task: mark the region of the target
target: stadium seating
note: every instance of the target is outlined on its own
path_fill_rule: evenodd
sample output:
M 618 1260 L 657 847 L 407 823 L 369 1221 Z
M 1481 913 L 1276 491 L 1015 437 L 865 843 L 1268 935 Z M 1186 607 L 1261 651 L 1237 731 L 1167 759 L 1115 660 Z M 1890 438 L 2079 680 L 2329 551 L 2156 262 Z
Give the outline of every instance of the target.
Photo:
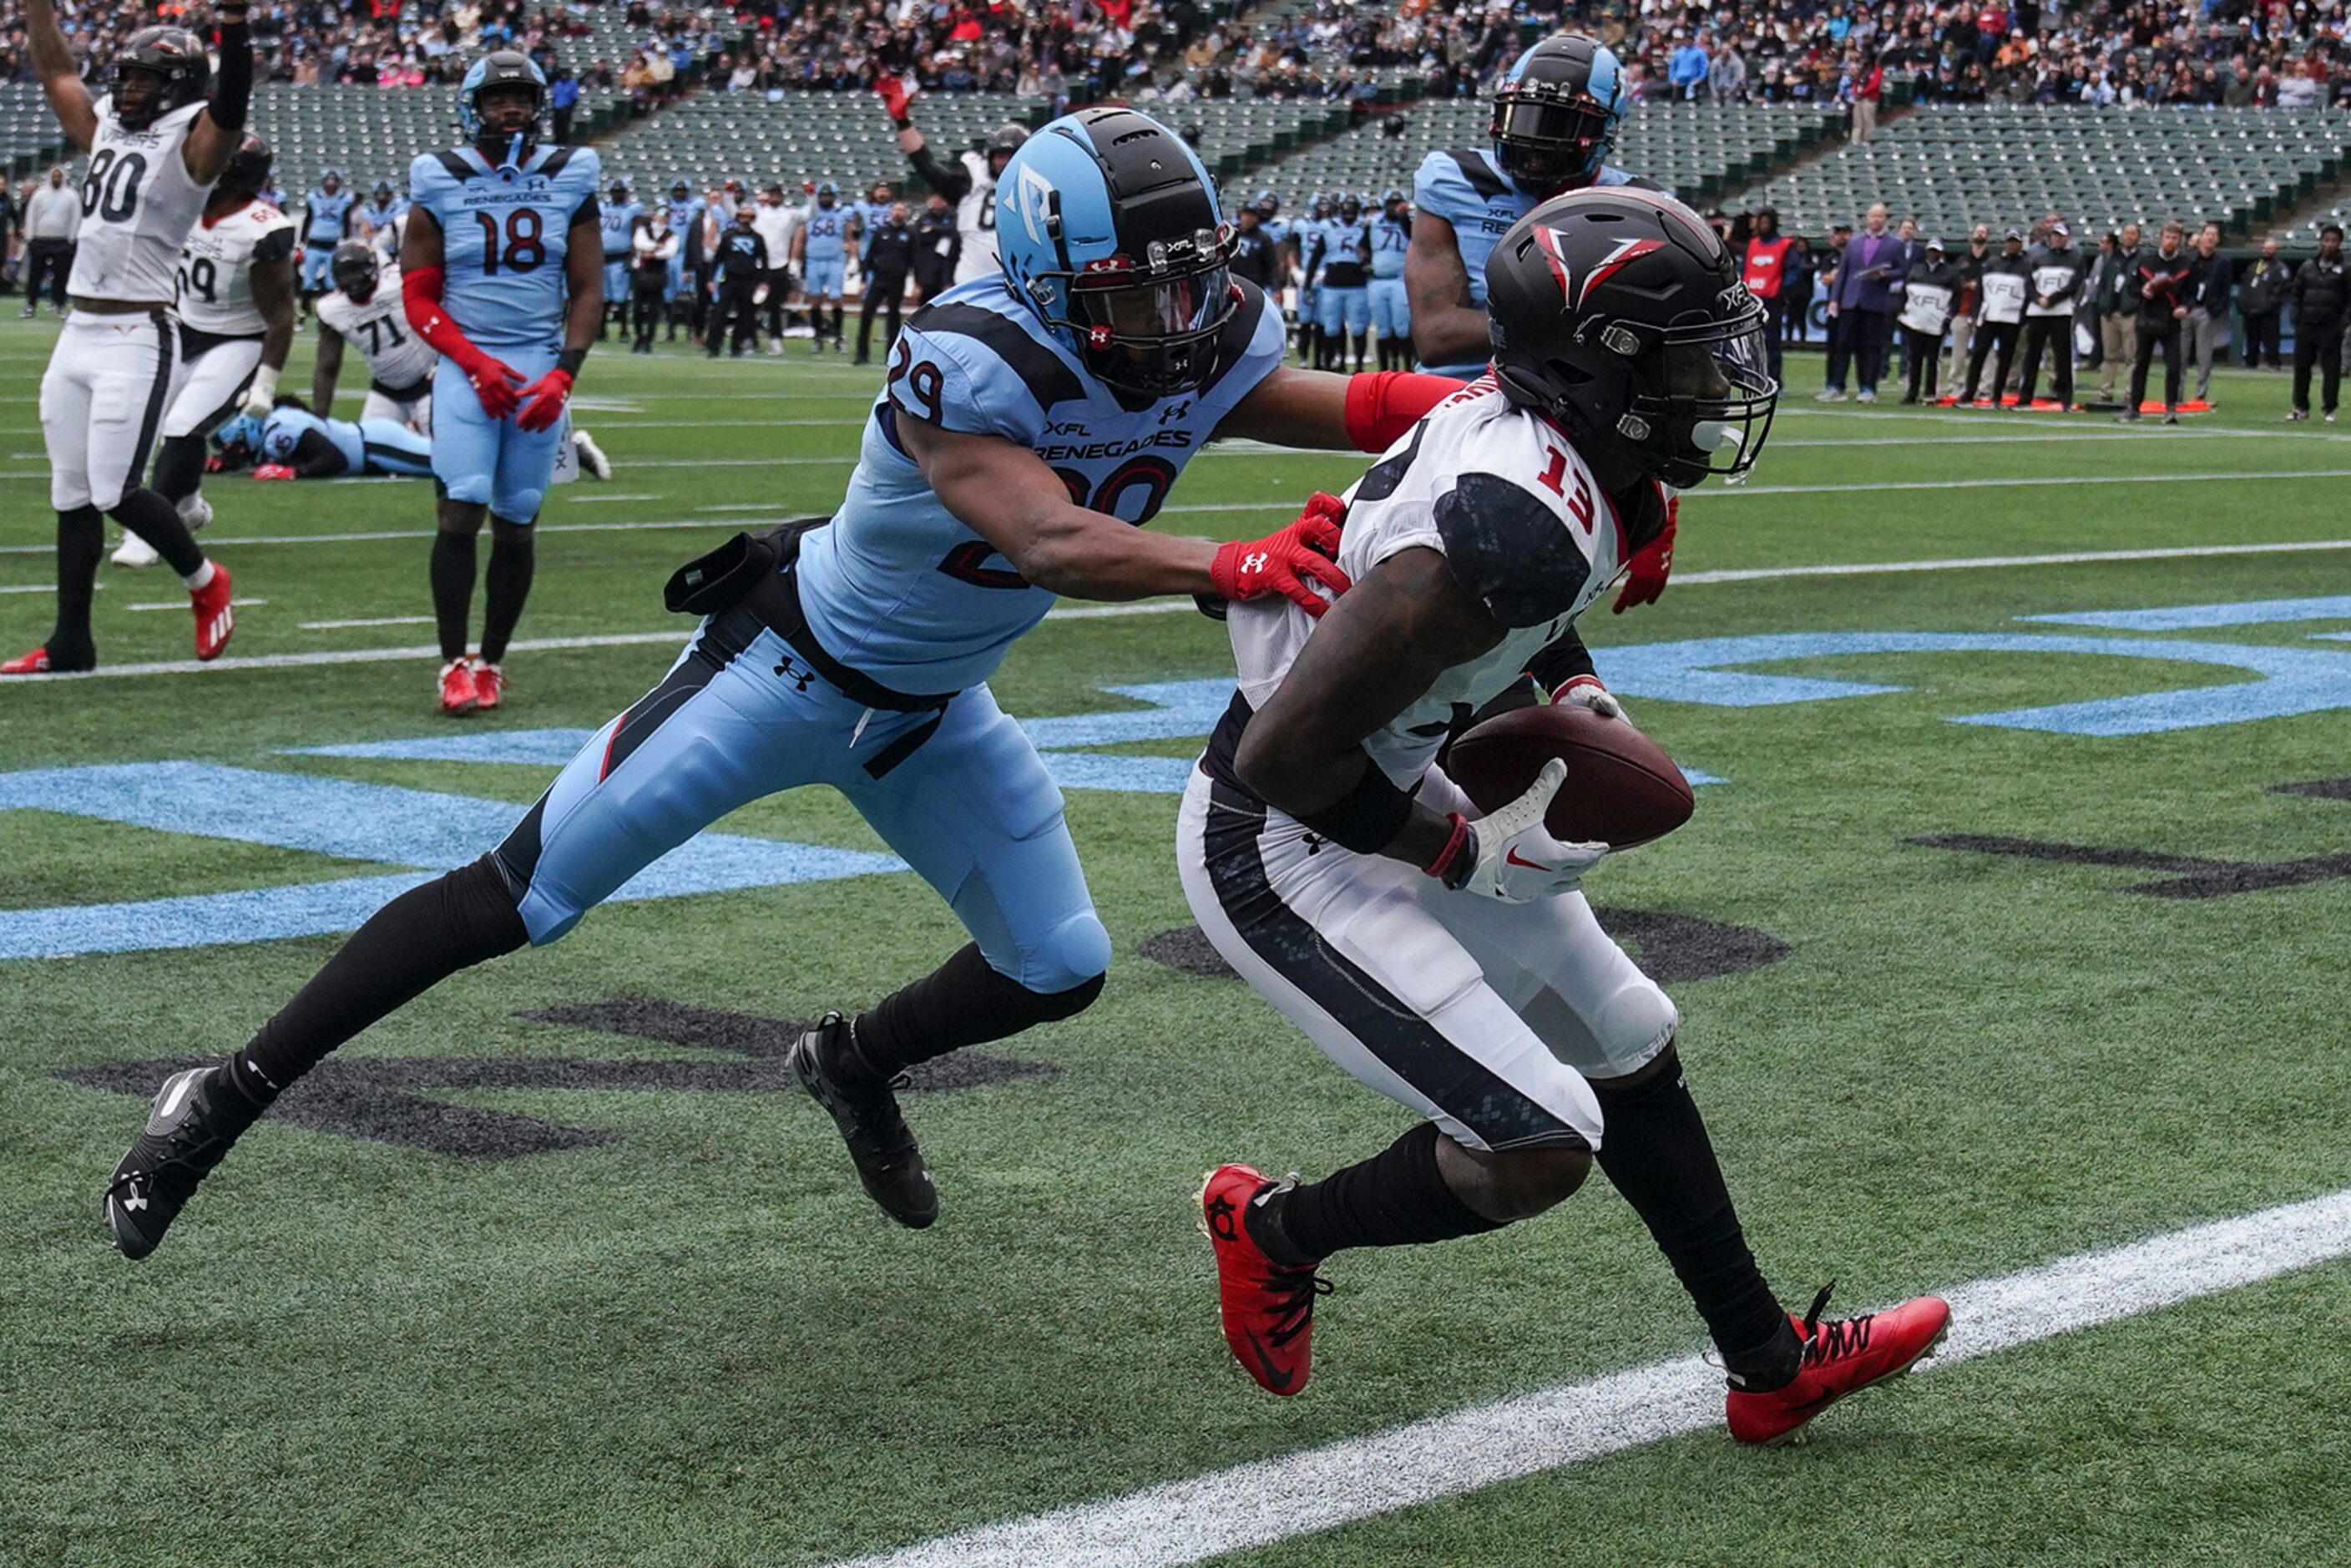
M 2220 111 L 2190 108 L 2093 109 L 2038 107 L 1927 110 L 1904 117 L 1867 143 L 1853 145 L 1744 194 L 1743 206 L 1775 205 L 1788 232 L 1823 235 L 1832 221 L 1854 221 L 1875 201 L 1885 201 L 1897 216 L 1916 216 L 1929 234 L 1964 234 L 1973 223 L 2022 226 L 2053 207 L 2093 234 L 2133 220 L 2220 220 L 2232 241 L 2266 223 L 2339 173 L 2351 154 L 2351 115 L 2326 111 Z
M 636 126 L 604 152 L 607 168 L 639 189 L 663 189 L 681 175 L 701 189 L 732 176 L 760 186 L 774 179 L 794 188 L 802 180 L 834 179 L 847 190 L 861 190 L 878 179 L 904 182 L 908 171 L 880 106 L 870 94 L 784 94 L 775 102 L 757 94 L 713 92 L 689 99 Z M 926 137 L 946 154 L 962 150 L 1007 120 L 1034 126 L 1045 113 L 1042 102 L 994 94 L 942 94 L 924 98 L 917 114 Z

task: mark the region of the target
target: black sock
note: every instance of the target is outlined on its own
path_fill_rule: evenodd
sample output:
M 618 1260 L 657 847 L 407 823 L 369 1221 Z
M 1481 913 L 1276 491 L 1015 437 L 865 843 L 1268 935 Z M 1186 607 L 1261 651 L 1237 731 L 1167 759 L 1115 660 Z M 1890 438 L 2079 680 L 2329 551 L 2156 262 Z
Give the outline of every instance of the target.
M 890 995 L 854 1019 L 852 1026 L 852 1054 L 876 1082 L 885 1082 L 908 1067 L 964 1048 L 1019 1033 L 1037 1024 L 1072 1017 L 1098 998 L 1104 981 L 1101 975 L 1060 993 L 1038 993 L 993 968 L 975 942 L 961 948 L 934 972 Z
M 475 571 L 475 535 L 442 530 L 436 532 L 431 559 L 430 579 L 441 652 L 444 661 L 465 657 L 466 650 L 466 633 Z
M 494 537 L 486 576 L 486 615 L 480 653 L 485 663 L 500 664 L 528 598 L 535 569 L 535 546 L 528 534 L 518 537 Z
M 94 506 L 57 513 L 57 585 L 54 627 L 45 644 L 53 670 L 84 670 L 95 667 L 95 653 L 91 627 L 91 612 L 97 571 L 104 550 L 103 518 Z
M 111 514 L 119 523 L 153 547 L 172 570 L 184 578 L 200 571 L 206 559 L 180 517 L 173 504 L 153 490 L 137 486 L 126 491 Z
M 1655 1076 L 1630 1089 L 1612 1090 L 1604 1079 L 1591 1082 L 1603 1110 L 1604 1135 L 1597 1158 L 1602 1169 L 1649 1228 L 1704 1320 L 1735 1384 L 1758 1392 L 1783 1385 L 1796 1375 L 1800 1343 L 1749 1249 L 1698 1107 L 1688 1090 L 1675 1049 L 1668 1045 L 1663 1065 Z
M 154 462 L 152 489 L 172 504 L 176 511 L 180 504 L 194 494 L 201 484 L 206 450 L 206 439 L 199 434 L 163 439 Z
M 342 1043 L 460 969 L 517 949 L 528 940 L 513 895 L 494 855 L 488 855 L 402 894 L 377 911 L 231 1061 L 236 1089 L 256 1108 L 265 1105 Z
M 1425 1244 L 1489 1232 L 1502 1227 L 1468 1208 L 1446 1183 L 1437 1162 L 1437 1128 L 1423 1122 L 1379 1154 L 1316 1182 L 1270 1196 L 1265 1203 L 1249 1205 L 1245 1216 L 1252 1239 L 1279 1264 L 1296 1267 L 1316 1262 L 1345 1248 Z

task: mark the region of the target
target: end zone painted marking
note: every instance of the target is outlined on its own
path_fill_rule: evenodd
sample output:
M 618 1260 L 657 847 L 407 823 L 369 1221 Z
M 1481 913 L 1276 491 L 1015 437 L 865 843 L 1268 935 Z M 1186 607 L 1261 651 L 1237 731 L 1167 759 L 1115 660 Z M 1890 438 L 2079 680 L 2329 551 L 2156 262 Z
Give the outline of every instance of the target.
M 944 1536 L 900 1550 L 833 1565 L 849 1568 L 1173 1568 L 1458 1495 L 1721 1425 L 1720 1375 L 1694 1354 L 1466 1409 L 1314 1448 L 1090 1503 Z M 1970 1283 L 1945 1292 L 1954 1311 L 1950 1338 L 1924 1371 L 2119 1321 L 2351 1255 L 2351 1188 Z M 1203 1252 L 1198 1281 L 1204 1305 L 1215 1279 Z M 1204 1315 L 1202 1340 L 1214 1340 Z

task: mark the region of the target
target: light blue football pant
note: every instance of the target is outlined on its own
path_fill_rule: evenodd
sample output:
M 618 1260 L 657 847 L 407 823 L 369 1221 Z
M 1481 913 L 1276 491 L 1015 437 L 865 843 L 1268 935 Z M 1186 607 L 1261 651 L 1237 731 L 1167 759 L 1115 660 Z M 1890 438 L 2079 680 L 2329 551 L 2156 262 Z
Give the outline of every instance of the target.
M 304 293 L 317 293 L 330 290 L 333 287 L 331 262 L 336 242 L 306 242 L 298 287 Z
M 1338 334 L 1343 329 L 1350 337 L 1366 332 L 1372 317 L 1367 287 L 1334 287 L 1325 285 L 1317 290 L 1317 322 L 1325 335 Z
M 1368 287 L 1370 314 L 1374 331 L 1381 338 L 1410 338 L 1410 316 L 1405 283 L 1401 277 L 1373 279 Z
M 845 262 L 843 257 L 806 258 L 802 289 L 809 298 L 839 300 L 843 293 L 845 275 Z
M 486 505 L 494 516 L 511 524 L 528 524 L 535 520 L 552 478 L 562 441 L 568 437 L 568 422 L 559 418 L 545 432 L 524 432 L 514 417 L 493 422 L 483 410 L 469 381 L 455 361 L 444 356 L 435 370 L 433 415 L 432 471 L 451 500 Z M 556 349 L 485 345 L 485 351 L 520 372 L 527 385 L 554 367 Z
M 661 685 L 592 737 L 496 852 L 533 945 L 551 943 L 647 865 L 739 806 L 786 789 L 823 783 L 841 791 L 893 851 L 946 899 L 994 968 L 1036 993 L 1063 992 L 1105 973 L 1111 951 L 1063 819 L 1062 795 L 1019 724 L 999 709 L 985 684 L 961 692 L 942 713 L 869 710 L 831 685 L 771 630 L 738 608 L 706 621 Z M 914 733 L 935 723 L 935 731 L 907 752 Z

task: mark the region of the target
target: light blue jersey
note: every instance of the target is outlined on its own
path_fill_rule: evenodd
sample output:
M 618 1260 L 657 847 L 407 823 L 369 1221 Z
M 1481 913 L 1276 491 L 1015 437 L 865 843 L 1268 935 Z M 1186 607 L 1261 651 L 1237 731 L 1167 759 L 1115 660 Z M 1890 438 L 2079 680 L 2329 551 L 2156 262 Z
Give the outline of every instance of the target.
M 380 204 L 371 202 L 359 209 L 359 219 L 371 235 L 380 235 L 392 226 L 406 209 L 407 204 L 395 196 L 389 202 Z
M 806 210 L 803 228 L 804 257 L 808 263 L 839 263 L 844 259 L 846 228 L 850 214 L 847 209 L 838 206 L 828 208 L 812 203 Z
M 431 440 L 396 421 L 377 419 L 356 422 L 323 418 L 292 405 L 275 410 L 262 425 L 258 446 L 264 461 L 297 467 L 303 477 L 329 477 L 370 474 L 413 477 L 431 475 Z
M 409 172 L 413 206 L 431 214 L 444 234 L 444 309 L 473 341 L 486 350 L 544 349 L 549 360 L 559 348 L 566 301 L 565 262 L 571 226 L 583 214 L 595 219 L 601 162 L 593 149 L 541 146 L 527 155 L 522 170 L 493 169 L 470 147 L 417 157 Z
M 1416 172 L 1413 197 L 1415 210 L 1449 224 L 1467 274 L 1471 303 L 1482 310 L 1487 306 L 1486 265 L 1497 242 L 1514 224 L 1546 198 L 1522 191 L 1503 174 L 1491 148 L 1432 151 Z M 1663 189 L 1615 167 L 1604 165 L 1590 183 L 1600 187 L 1631 185 L 1651 190 Z M 1482 372 L 1484 362 L 1447 366 L 1423 364 L 1424 371 L 1468 377 Z
M 1402 278 L 1410 238 L 1409 221 L 1383 214 L 1372 220 L 1370 232 L 1372 251 L 1371 276 L 1374 278 Z
M 325 246 L 330 249 L 342 239 L 354 204 L 354 196 L 347 188 L 331 194 L 314 188 L 305 198 L 304 244 L 308 246 Z
M 893 203 L 863 201 L 853 204 L 852 210 L 858 221 L 860 232 L 859 253 L 862 264 L 869 260 L 873 239 L 878 231 L 888 225 Z
M 1033 450 L 1088 507 L 1141 524 L 1155 516 L 1181 470 L 1238 403 L 1280 365 L 1285 342 L 1281 319 L 1253 285 L 1238 284 L 1244 297 L 1218 342 L 1218 371 L 1206 390 L 1127 409 L 993 277 L 954 287 L 908 321 L 895 346 L 885 392 L 865 427 L 860 461 L 832 523 L 806 536 L 798 566 L 800 602 L 815 637 L 839 662 L 901 693 L 944 693 L 986 681 L 1015 641 L 1043 619 L 1056 595 L 1031 585 L 940 501 L 894 434 L 900 414 L 924 418 L 952 431 L 1000 436 Z
M 600 222 L 603 256 L 608 261 L 616 258 L 629 258 L 632 253 L 632 241 L 636 225 L 646 210 L 641 204 L 631 201 L 617 205 L 607 203 L 601 206 Z

